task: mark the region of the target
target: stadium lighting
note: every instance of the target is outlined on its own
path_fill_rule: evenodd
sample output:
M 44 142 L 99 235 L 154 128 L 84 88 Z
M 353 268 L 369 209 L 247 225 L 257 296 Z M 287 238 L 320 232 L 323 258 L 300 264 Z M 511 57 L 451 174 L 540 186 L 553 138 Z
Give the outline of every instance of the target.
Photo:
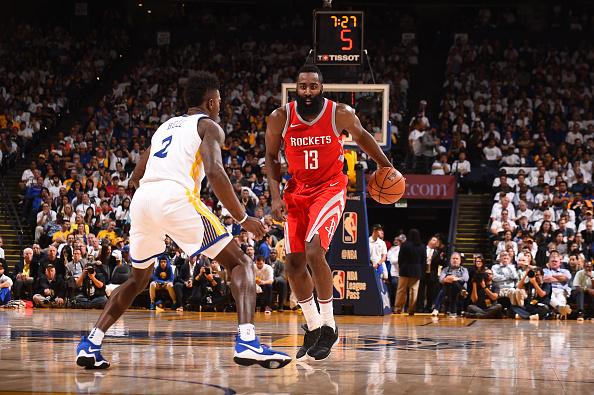
M 138 7 L 143 7 L 143 3 L 138 3 Z

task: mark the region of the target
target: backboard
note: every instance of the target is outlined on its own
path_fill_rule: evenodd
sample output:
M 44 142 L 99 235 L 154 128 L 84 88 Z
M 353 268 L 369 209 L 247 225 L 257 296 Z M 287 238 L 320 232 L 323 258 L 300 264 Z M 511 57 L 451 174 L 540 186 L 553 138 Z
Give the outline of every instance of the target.
M 387 150 L 390 148 L 391 138 L 388 133 L 390 129 L 389 122 L 389 90 L 390 88 L 388 84 L 324 84 L 324 96 L 337 102 L 346 104 L 354 108 L 363 126 L 374 138 L 383 150 Z M 296 83 L 282 83 L 282 106 L 296 98 Z M 356 150 L 357 146 L 345 130 L 346 136 L 344 143 L 344 147 Z

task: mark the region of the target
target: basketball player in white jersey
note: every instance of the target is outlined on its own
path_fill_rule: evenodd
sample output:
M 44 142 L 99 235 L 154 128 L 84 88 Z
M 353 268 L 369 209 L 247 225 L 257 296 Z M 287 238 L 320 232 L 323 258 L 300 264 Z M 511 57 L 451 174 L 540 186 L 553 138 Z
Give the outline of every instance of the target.
M 218 124 L 221 101 L 217 76 L 210 73 L 201 72 L 189 79 L 185 91 L 185 100 L 188 107 L 187 115 L 172 118 L 160 126 L 153 136 L 150 147 L 142 155 L 130 180 L 135 187 L 139 184 L 131 204 L 130 254 L 133 268 L 131 277 L 112 293 L 106 306 L 95 326 L 88 337 L 83 337 L 77 348 L 77 365 L 93 369 L 105 369 L 111 365 L 101 355 L 101 344 L 105 333 L 130 305 L 138 293 L 145 289 L 152 274 L 155 259 L 165 251 L 164 239 L 167 234 L 189 255 L 203 254 L 220 262 L 231 275 L 231 289 L 237 308 L 239 325 L 235 348 L 234 361 L 243 366 L 258 364 L 266 368 L 280 368 L 292 361 L 289 356 L 260 344 L 253 323 L 256 296 L 254 275 L 251 262 L 218 219 L 200 200 L 200 190 L 202 179 L 206 176 L 213 191 L 230 213 L 244 228 L 260 239 L 264 234 L 264 228 L 258 219 L 248 216 L 237 198 L 223 167 L 221 149 L 224 139 L 224 132 Z

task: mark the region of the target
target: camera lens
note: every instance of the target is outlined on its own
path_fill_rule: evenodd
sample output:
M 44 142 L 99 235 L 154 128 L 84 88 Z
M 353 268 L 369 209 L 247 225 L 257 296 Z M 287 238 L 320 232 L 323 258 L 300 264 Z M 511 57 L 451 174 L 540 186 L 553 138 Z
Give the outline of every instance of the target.
M 529 270 L 527 274 L 529 278 L 534 278 L 535 276 L 535 272 L 533 270 Z

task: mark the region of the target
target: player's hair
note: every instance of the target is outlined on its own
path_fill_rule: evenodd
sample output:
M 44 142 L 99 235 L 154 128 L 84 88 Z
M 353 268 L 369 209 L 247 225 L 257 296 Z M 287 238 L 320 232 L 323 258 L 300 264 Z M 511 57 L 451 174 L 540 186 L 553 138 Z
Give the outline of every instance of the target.
M 209 91 L 218 90 L 220 86 L 217 76 L 212 73 L 204 71 L 200 71 L 188 79 L 184 92 L 184 96 L 187 107 L 193 107 L 201 105 L 205 99 L 205 94 Z
M 260 261 L 265 262 L 265 257 L 262 255 L 258 255 L 257 257 L 256 255 L 255 261 Z
M 302 73 L 317 73 L 320 83 L 323 83 L 323 77 L 320 69 L 314 64 L 310 63 L 305 63 L 299 70 L 297 75 L 301 74 Z

